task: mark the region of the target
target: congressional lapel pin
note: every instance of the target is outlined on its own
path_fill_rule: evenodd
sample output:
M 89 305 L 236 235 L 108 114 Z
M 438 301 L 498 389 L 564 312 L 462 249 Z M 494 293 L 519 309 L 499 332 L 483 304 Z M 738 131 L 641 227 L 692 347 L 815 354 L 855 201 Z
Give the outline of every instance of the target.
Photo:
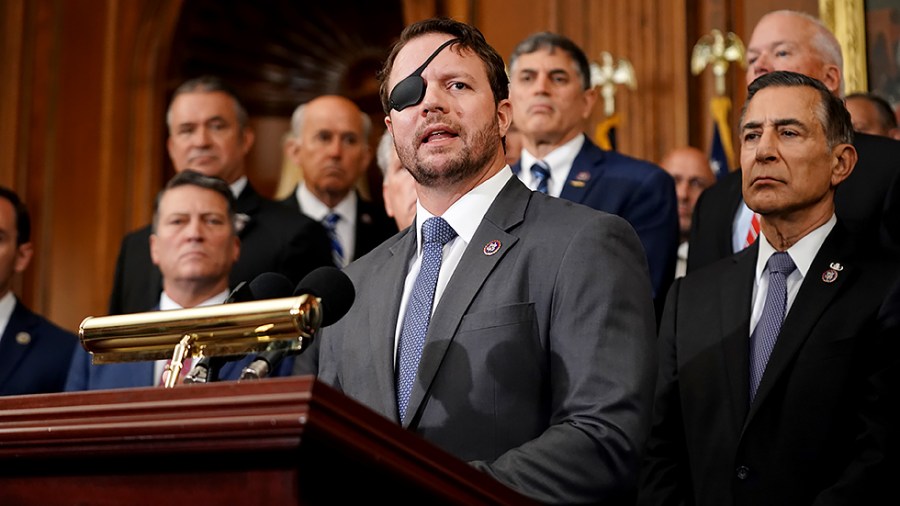
M 501 242 L 498 240 L 492 240 L 485 245 L 483 249 L 483 253 L 487 256 L 491 256 L 495 254 L 500 250 L 501 246 Z
M 831 283 L 838 279 L 838 273 L 843 270 L 843 266 L 837 262 L 832 262 L 829 267 L 822 275 L 822 280 L 827 283 Z
M 22 331 L 16 334 L 15 339 L 18 344 L 23 345 L 28 345 L 31 341 L 31 335 L 27 332 Z
M 367 213 L 365 213 L 360 216 L 360 221 L 365 224 L 369 225 L 373 223 L 373 219 L 372 216 Z
M 575 175 L 574 179 L 569 181 L 570 186 L 578 188 L 584 187 L 591 177 L 590 172 L 586 171 L 581 171 Z
M 245 213 L 235 213 L 235 226 L 236 232 L 240 235 L 246 228 L 249 224 L 251 220 L 250 216 Z

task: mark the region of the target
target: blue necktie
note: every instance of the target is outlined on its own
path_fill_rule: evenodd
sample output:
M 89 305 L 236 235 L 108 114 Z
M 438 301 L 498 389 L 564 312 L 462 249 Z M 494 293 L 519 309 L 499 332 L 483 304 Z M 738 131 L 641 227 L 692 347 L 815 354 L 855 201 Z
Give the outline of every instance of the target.
M 538 160 L 531 168 L 532 175 L 537 184 L 536 190 L 542 193 L 548 194 L 548 185 L 550 177 L 550 172 L 549 168 L 545 162 Z
M 767 263 L 769 283 L 763 310 L 760 320 L 750 337 L 750 401 L 754 399 L 769 358 L 779 334 L 781 326 L 785 316 L 787 301 L 787 293 L 786 278 L 797 268 L 787 252 L 777 252 L 770 257 Z
M 333 261 L 337 267 L 343 267 L 344 252 L 337 234 L 336 227 L 337 222 L 341 219 L 340 215 L 334 213 L 330 213 L 321 221 L 329 237 L 331 244 Z
M 411 292 L 408 302 L 398 345 L 397 386 L 396 384 L 398 411 L 401 422 L 405 417 L 412 388 L 417 372 L 430 320 L 437 281 L 442 260 L 442 247 L 457 235 L 450 225 L 441 217 L 431 217 L 422 224 L 422 263 Z

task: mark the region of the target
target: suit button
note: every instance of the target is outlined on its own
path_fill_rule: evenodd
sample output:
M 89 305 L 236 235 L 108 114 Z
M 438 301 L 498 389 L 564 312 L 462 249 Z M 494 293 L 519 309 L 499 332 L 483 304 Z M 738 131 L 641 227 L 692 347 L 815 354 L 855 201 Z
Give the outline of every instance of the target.
M 750 471 L 750 469 L 746 466 L 739 466 L 736 470 L 736 477 L 740 480 L 744 480 L 748 478 Z

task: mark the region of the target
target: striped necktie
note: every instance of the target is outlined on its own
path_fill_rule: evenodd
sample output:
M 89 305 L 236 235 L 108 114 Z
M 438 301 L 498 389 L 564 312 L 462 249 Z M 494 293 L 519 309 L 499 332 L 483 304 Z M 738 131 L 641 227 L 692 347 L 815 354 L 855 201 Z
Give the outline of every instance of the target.
M 536 190 L 542 193 L 548 194 L 548 188 L 549 180 L 551 176 L 549 167 L 543 160 L 538 160 L 531 168 L 532 175 L 537 183 Z
M 344 252 L 336 228 L 337 222 L 342 218 L 336 213 L 330 213 L 321 220 L 330 240 L 333 260 L 337 267 L 344 267 Z

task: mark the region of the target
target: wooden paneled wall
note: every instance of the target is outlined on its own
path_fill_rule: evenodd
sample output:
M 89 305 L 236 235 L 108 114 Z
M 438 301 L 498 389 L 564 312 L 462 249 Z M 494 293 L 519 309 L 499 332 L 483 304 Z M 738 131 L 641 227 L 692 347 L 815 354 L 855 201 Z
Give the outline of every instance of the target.
M 18 190 L 32 210 L 37 253 L 32 266 L 15 289 L 27 304 L 72 330 L 85 316 L 105 313 L 119 242 L 126 232 L 149 222 L 153 198 L 162 183 L 166 64 L 183 0 L 6 0 L 0 3 L 0 54 L 5 76 L 0 81 L 0 183 Z M 598 60 L 601 50 L 631 60 L 637 73 L 637 91 L 619 90 L 616 107 L 624 119 L 619 131 L 620 151 L 657 162 L 668 149 L 688 143 L 706 149 L 710 134 L 708 102 L 712 92 L 712 76 L 690 76 L 688 55 L 699 36 L 713 28 L 734 31 L 746 41 L 761 14 L 780 7 L 817 12 L 817 0 L 671 0 L 404 0 L 406 22 L 436 14 L 449 15 L 475 23 L 506 58 L 518 41 L 536 30 L 563 32 L 584 47 L 589 57 Z M 729 78 L 729 92 L 738 108 L 743 97 L 744 75 L 736 71 Z M 599 103 L 591 127 L 602 115 Z

